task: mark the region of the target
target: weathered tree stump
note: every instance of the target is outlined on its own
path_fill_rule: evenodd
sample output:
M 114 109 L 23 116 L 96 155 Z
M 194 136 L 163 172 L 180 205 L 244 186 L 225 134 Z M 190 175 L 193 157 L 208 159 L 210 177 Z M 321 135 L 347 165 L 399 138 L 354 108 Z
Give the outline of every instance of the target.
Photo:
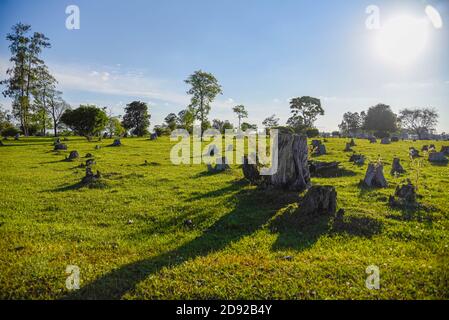
M 413 147 L 410 147 L 409 150 L 409 156 L 412 158 L 416 158 L 420 156 L 419 153 L 419 151 Z
M 386 188 L 388 185 L 383 173 L 383 165 L 380 163 L 370 163 L 367 170 L 363 184 L 368 187 L 371 187 Z
M 361 154 L 354 154 L 356 153 L 352 154 L 349 160 L 351 162 L 352 162 L 357 165 L 364 165 L 365 161 L 365 156 Z
M 62 143 L 58 143 L 60 144 L 56 144 L 54 147 L 54 151 L 63 150 L 67 150 L 67 145 Z
M 351 147 L 350 143 L 346 143 L 346 145 L 344 151 L 345 152 L 353 152 L 353 151 Z
M 321 140 L 312 140 L 311 145 L 314 147 L 312 148 L 316 148 L 322 144 Z
M 441 152 L 445 154 L 445 155 L 449 156 L 449 146 L 443 146 L 442 145 L 440 153 Z
M 318 145 L 318 146 L 314 148 L 314 155 L 318 156 L 325 155 L 327 151 L 326 152 L 326 148 L 324 144 L 322 144 Z
M 122 145 L 121 142 L 120 138 L 116 138 L 112 144 L 110 145 L 115 147 L 117 146 L 121 146 Z
M 377 143 L 377 139 L 375 137 L 371 137 L 367 139 L 371 142 L 370 143 L 374 144 L 372 143 Z
M 392 207 L 410 207 L 415 206 L 417 205 L 416 200 L 416 189 L 413 185 L 409 179 L 407 179 L 407 183 L 399 186 L 397 186 L 394 196 L 390 196 L 389 201 L 389 205 Z
M 90 166 L 87 166 L 86 169 L 86 173 L 81 182 L 84 184 L 90 184 L 95 182 L 101 179 L 101 175 L 99 171 L 95 174 L 92 172 L 92 170 Z
M 352 138 L 350 142 L 349 141 L 350 147 L 355 147 L 356 145 L 356 144 L 353 138 Z
M 391 171 L 391 175 L 400 174 L 406 173 L 405 172 L 405 171 L 400 163 L 400 159 L 399 158 L 395 158 L 394 157 Z
M 446 157 L 444 153 L 440 152 L 432 152 L 430 153 L 428 158 L 429 162 L 436 163 L 448 163 L 449 160 Z
M 306 189 L 310 186 L 310 175 L 308 163 L 308 154 L 307 137 L 303 135 L 284 133 L 278 135 L 278 153 L 277 170 L 271 175 L 267 175 L 261 176 L 257 164 L 248 164 L 248 158 L 244 156 L 243 172 L 245 177 L 251 182 L 257 184 L 296 191 L 302 191 Z
M 392 137 L 391 140 L 391 142 L 399 142 L 399 137 Z
M 391 142 L 390 138 L 386 137 L 385 137 L 381 139 L 381 144 L 387 145 L 385 144 L 390 144 Z
M 75 160 L 75 159 L 79 158 L 79 153 L 76 151 L 71 151 L 69 155 L 66 159 L 66 160 L 71 161 Z
M 93 158 L 94 156 L 94 155 L 90 153 L 86 153 L 85 158 Z
M 14 136 L 14 140 L 18 141 L 20 137 L 20 134 L 18 133 Z
M 309 171 L 311 175 L 319 172 L 324 170 L 337 169 L 339 168 L 340 162 L 325 162 L 313 161 L 309 161 L 308 163 L 309 167 Z
M 421 149 L 421 151 L 426 152 L 424 151 L 429 151 L 429 146 L 428 145 L 424 145 Z
M 158 137 L 157 133 L 152 133 L 150 136 L 150 140 L 156 140 Z
M 429 151 L 435 151 L 436 150 L 436 146 L 434 144 L 430 144 L 429 147 Z
M 304 197 L 300 202 L 299 213 L 302 215 L 336 215 L 337 199 L 337 193 L 334 186 L 312 186 L 307 192 Z

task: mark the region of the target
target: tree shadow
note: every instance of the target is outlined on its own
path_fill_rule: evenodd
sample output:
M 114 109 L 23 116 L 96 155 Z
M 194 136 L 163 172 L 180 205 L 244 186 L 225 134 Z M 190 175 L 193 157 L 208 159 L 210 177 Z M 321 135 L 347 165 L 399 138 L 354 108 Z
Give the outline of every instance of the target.
M 65 299 L 119 299 L 127 292 L 134 289 L 137 284 L 149 276 L 158 272 L 165 267 L 175 267 L 182 263 L 223 249 L 230 244 L 252 234 L 265 225 L 276 212 L 294 198 L 299 196 L 280 190 L 270 190 L 269 195 L 265 190 L 251 189 L 244 189 L 232 195 L 236 201 L 235 207 L 227 214 L 218 219 L 211 227 L 207 229 L 197 238 L 175 249 L 159 255 L 124 265 L 103 275 L 80 289 L 63 297 Z M 194 197 L 190 200 L 223 196 L 241 188 L 241 180 L 236 183 L 219 190 Z M 255 213 L 254 207 L 258 207 Z
M 312 177 L 321 178 L 331 178 L 348 177 L 352 177 L 357 175 L 357 172 L 340 167 L 339 168 L 335 168 L 323 169 L 317 171 L 313 173 Z

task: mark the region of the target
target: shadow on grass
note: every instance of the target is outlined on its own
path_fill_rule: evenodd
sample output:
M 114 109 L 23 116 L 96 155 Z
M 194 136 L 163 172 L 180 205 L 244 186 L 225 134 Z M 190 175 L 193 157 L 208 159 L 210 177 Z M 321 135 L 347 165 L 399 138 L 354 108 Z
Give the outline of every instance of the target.
M 328 169 L 322 169 L 317 171 L 313 173 L 312 177 L 321 178 L 331 178 L 348 177 L 352 177 L 357 175 L 357 172 L 343 168 L 332 168 Z
M 230 212 L 219 219 L 199 237 L 173 250 L 154 257 L 127 264 L 109 272 L 78 290 L 63 297 L 65 299 L 119 299 L 127 292 L 134 289 L 137 284 L 149 276 L 158 272 L 165 267 L 174 267 L 186 261 L 205 256 L 211 253 L 221 250 L 233 242 L 238 241 L 244 237 L 252 234 L 265 225 L 276 212 L 297 197 L 297 195 L 280 191 L 273 190 L 268 193 L 262 190 L 252 189 L 241 190 L 242 181 L 238 182 L 223 189 L 218 190 L 193 198 L 195 199 L 225 196 L 231 192 L 238 191 L 232 194 L 236 201 L 235 207 Z

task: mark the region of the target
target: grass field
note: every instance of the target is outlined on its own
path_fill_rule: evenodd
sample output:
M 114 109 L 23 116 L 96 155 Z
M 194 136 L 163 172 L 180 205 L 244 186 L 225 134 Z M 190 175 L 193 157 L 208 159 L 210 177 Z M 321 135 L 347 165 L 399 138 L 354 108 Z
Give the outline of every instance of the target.
M 422 168 L 408 159 L 408 147 L 433 143 L 402 141 L 390 145 L 372 144 L 364 140 L 357 140 L 355 150 L 375 160 L 381 155 L 389 185 L 388 189 L 361 189 L 358 185 L 366 170 L 366 166 L 359 167 L 347 161 L 350 154 L 343 152 L 346 139 L 329 139 L 326 143 L 328 154 L 319 158 L 324 161 L 341 161 L 343 169 L 327 177 L 313 178 L 313 184 L 334 185 L 338 193 L 338 206 L 346 210 L 344 228 L 337 229 L 329 217 L 294 221 L 299 195 L 291 192 L 259 190 L 245 181 L 240 168 L 236 165 L 228 173 L 208 174 L 205 165 L 172 165 L 169 158 L 172 143 L 166 137 L 153 142 L 143 138 L 122 139 L 122 147 L 105 147 L 113 141 L 89 142 L 82 138 L 69 137 L 67 152 L 54 152 L 51 138 L 23 138 L 19 141 L 5 141 L 6 146 L 0 147 L 0 299 L 114 298 L 140 299 L 449 299 L 449 167 L 432 165 L 423 157 Z M 389 208 L 387 202 L 398 184 L 408 177 L 418 185 L 422 210 L 410 211 Z M 97 164 L 93 167 L 103 173 L 105 184 L 104 188 L 81 188 L 78 183 L 85 173 L 79 166 L 87 152 L 94 154 Z M 69 292 L 66 288 L 66 268 L 69 264 L 80 267 L 81 290 Z M 365 287 L 366 269 L 370 265 L 377 265 L 380 271 L 380 290 L 370 290 Z M 399 156 L 407 173 L 400 177 L 389 175 L 392 159 Z M 77 150 L 82 158 L 72 162 L 62 161 L 70 150 Z M 191 219 L 194 226 L 185 226 L 185 219 Z M 444 143 L 435 141 L 438 151 Z M 101 149 L 95 150 L 95 144 L 103 145 Z

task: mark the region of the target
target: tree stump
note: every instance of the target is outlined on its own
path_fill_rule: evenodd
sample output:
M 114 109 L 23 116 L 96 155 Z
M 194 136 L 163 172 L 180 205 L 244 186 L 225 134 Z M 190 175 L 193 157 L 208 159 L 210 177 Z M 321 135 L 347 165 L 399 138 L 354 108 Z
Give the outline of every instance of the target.
M 150 140 L 156 140 L 158 138 L 157 133 L 152 133 L 150 136 Z
M 94 156 L 94 155 L 90 153 L 86 153 L 85 158 L 93 158 Z
M 377 139 L 375 137 L 371 137 L 368 139 L 370 142 L 370 143 L 374 144 L 372 143 L 377 143 Z
M 370 163 L 367 170 L 363 184 L 368 187 L 371 187 L 386 188 L 388 185 L 383 173 L 383 165 L 380 163 Z
M 302 215 L 336 215 L 337 199 L 337 193 L 334 186 L 312 186 L 307 192 L 304 197 L 300 202 L 299 213 Z
M 86 162 L 86 166 L 89 167 L 94 165 L 95 164 L 96 164 L 95 160 L 93 159 L 87 159 Z
M 112 146 L 116 147 L 117 146 L 121 146 L 121 140 L 118 138 L 117 137 L 111 145 Z
M 419 153 L 419 151 L 413 147 L 410 147 L 409 150 L 409 156 L 412 158 L 416 158 L 420 156 Z
M 244 163 L 242 167 L 244 175 L 251 183 L 291 190 L 300 192 L 310 187 L 310 175 L 308 163 L 308 154 L 307 137 L 303 135 L 284 133 L 278 135 L 278 156 L 277 171 L 270 175 L 261 176 L 257 164 L 248 164 L 248 157 L 244 157 Z
M 424 151 L 429 151 L 429 146 L 428 145 L 424 145 L 421 150 L 421 151 L 426 152 Z
M 350 143 L 346 143 L 346 145 L 344 151 L 345 152 L 353 152 L 353 151 L 351 147 Z
M 338 169 L 340 162 L 325 162 L 313 161 L 309 161 L 308 163 L 309 167 L 309 171 L 311 175 L 323 170 Z
M 354 154 L 356 153 L 352 154 L 349 160 L 351 162 L 352 162 L 357 165 L 364 165 L 365 161 L 365 156 L 361 154 Z
M 406 173 L 405 172 L 405 171 L 400 163 L 400 159 L 399 158 L 395 158 L 394 157 L 391 171 L 391 175 L 400 174 Z
M 68 161 L 72 161 L 80 157 L 79 156 L 79 155 L 77 151 L 71 151 L 68 157 L 67 158 Z
M 392 137 L 391 140 L 391 142 L 399 142 L 399 137 Z
M 407 183 L 399 186 L 397 186 L 394 196 L 390 196 L 389 201 L 389 205 L 392 207 L 407 207 L 416 206 L 416 188 L 414 187 L 409 179 L 407 179 Z
M 387 137 L 385 137 L 381 139 L 381 144 L 385 144 L 383 145 L 389 144 L 391 143 L 390 139 Z
M 322 144 L 321 141 L 322 140 L 312 140 L 311 145 L 314 147 L 312 148 L 316 148 L 318 147 Z
M 322 144 L 318 145 L 315 149 L 314 147 L 314 155 L 318 156 L 325 155 L 327 151 L 326 152 L 326 148 L 324 144 Z
M 94 174 L 90 166 L 87 166 L 86 169 L 86 173 L 81 182 L 84 184 L 90 184 L 95 182 L 101 179 L 101 175 L 99 171 L 97 171 L 97 174 Z
M 443 146 L 442 145 L 440 153 L 441 152 L 445 154 L 445 155 L 449 156 L 449 146 Z
M 440 152 L 432 152 L 430 153 L 428 158 L 429 162 L 436 163 L 448 163 L 448 159 L 446 157 L 444 153 Z
M 14 140 L 18 141 L 20 137 L 20 134 L 18 133 L 14 136 Z
M 353 138 L 352 138 L 349 144 L 350 144 L 350 147 L 355 147 L 356 145 L 356 144 Z
M 54 147 L 54 151 L 63 150 L 67 150 L 67 145 L 62 143 L 58 143 L 60 144 L 56 144 Z

